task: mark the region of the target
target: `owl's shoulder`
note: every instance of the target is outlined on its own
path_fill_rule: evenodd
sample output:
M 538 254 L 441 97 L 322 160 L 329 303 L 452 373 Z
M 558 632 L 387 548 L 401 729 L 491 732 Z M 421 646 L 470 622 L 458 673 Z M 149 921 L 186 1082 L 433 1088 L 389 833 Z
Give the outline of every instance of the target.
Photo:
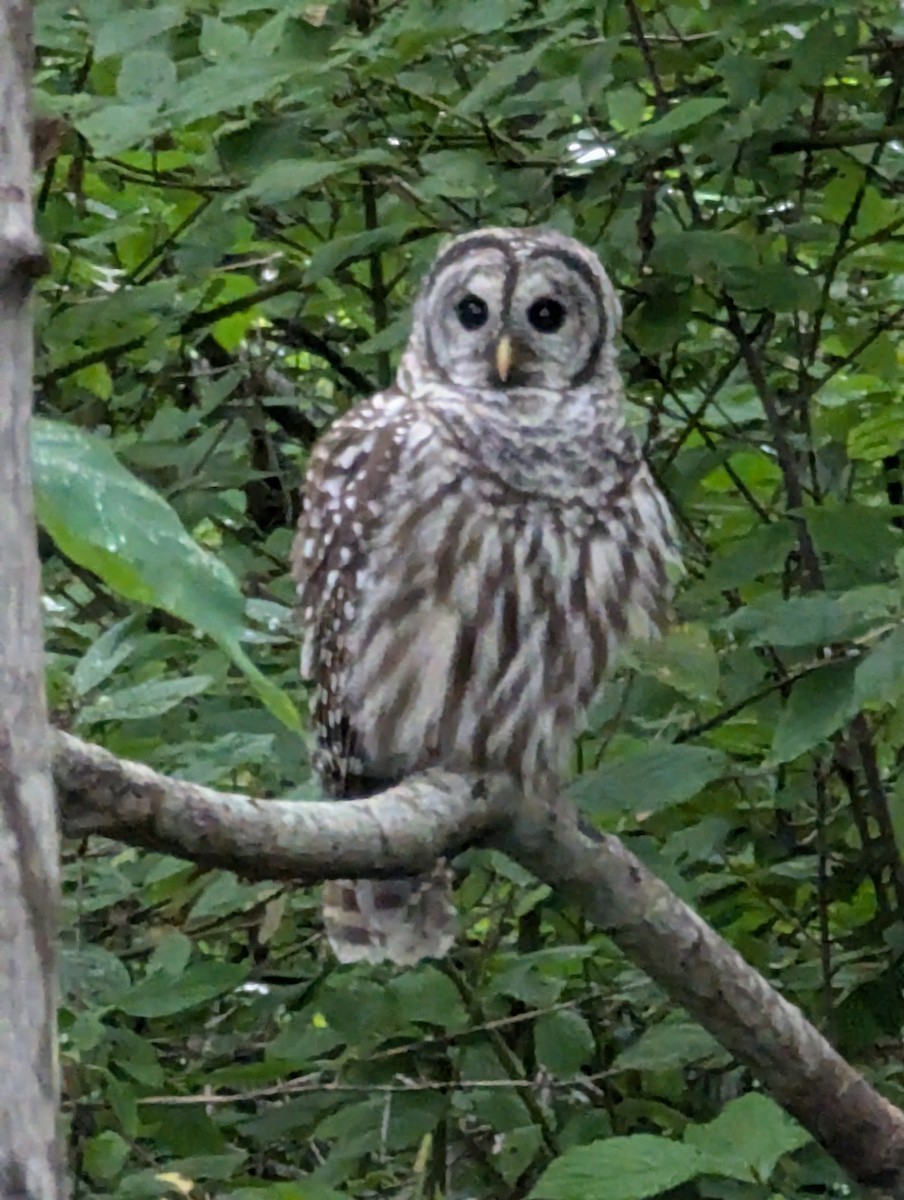
M 414 475 L 419 445 L 428 444 L 430 431 L 418 405 L 394 387 L 361 401 L 336 421 L 315 445 L 310 457 L 302 490 L 301 513 L 292 549 L 292 569 L 303 623 L 317 622 L 318 612 L 333 604 L 340 591 L 353 592 L 361 566 L 380 527 L 398 510 L 406 492 L 406 480 Z

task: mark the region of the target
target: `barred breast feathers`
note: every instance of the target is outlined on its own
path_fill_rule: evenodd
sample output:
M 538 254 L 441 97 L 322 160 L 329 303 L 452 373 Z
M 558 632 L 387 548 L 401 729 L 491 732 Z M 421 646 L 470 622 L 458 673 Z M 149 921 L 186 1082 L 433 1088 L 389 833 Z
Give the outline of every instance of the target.
M 560 474 L 552 481 L 556 497 L 539 495 L 535 477 L 547 460 L 542 437 L 521 440 L 522 454 L 494 459 L 494 438 L 486 436 L 481 456 L 472 432 L 481 415 L 472 411 L 467 446 L 457 437 L 458 399 L 438 404 L 435 392 L 429 404 L 387 394 L 338 422 L 312 462 L 308 485 L 315 498 L 296 568 L 305 633 L 304 670 L 317 684 L 322 720 L 337 722 L 339 706 L 354 724 L 355 750 L 343 742 L 338 729 L 320 734 L 333 759 L 358 757 L 378 774 L 394 776 L 438 762 L 454 770 L 501 766 L 522 776 L 559 770 L 574 728 L 622 640 L 630 634 L 648 635 L 661 620 L 668 591 L 665 567 L 670 541 L 667 510 L 629 435 L 613 421 L 605 447 L 586 439 L 580 460 L 571 454 L 571 480 Z

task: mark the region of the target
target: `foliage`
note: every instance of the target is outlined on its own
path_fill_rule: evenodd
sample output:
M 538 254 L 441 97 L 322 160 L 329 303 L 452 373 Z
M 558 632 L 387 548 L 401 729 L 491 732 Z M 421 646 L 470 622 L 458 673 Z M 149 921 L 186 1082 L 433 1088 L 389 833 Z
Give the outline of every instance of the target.
M 39 293 L 36 457 L 45 573 L 49 692 L 56 722 L 161 769 L 226 788 L 303 797 L 314 792 L 292 710 L 304 711 L 286 565 L 303 464 L 317 432 L 356 396 L 390 380 L 413 287 L 443 234 L 483 223 L 550 222 L 598 247 L 625 299 L 625 361 L 636 422 L 683 526 L 689 571 L 672 634 L 656 647 L 632 650 L 578 745 L 576 795 L 595 822 L 618 832 L 899 1103 L 904 1097 L 899 1055 L 903 896 L 900 702 L 904 681 L 901 353 L 904 24 L 897 4 L 756 0 L 351 1 L 304 6 L 277 0 L 175 0 L 140 6 L 120 0 L 38 2 L 38 216 L 53 266 Z M 337 1195 L 433 1197 L 710 1196 L 826 1195 L 838 1182 L 832 1163 L 758 1095 L 750 1077 L 557 898 L 495 853 L 465 855 L 459 897 L 468 930 L 452 963 L 403 973 L 334 967 L 322 945 L 314 896 L 103 843 L 69 846 L 65 866 L 63 1059 L 71 1161 L 81 1197 L 231 1196 L 243 1200 L 326 1200 Z

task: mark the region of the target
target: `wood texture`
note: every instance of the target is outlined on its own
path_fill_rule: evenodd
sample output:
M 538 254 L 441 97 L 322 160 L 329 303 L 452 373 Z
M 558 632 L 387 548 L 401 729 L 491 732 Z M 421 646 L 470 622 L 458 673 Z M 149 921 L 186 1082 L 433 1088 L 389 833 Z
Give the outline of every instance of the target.
M 56 1126 L 57 1106 L 55 945 L 58 856 L 55 807 L 49 770 L 48 733 L 43 694 L 40 580 L 32 506 L 29 437 L 32 386 L 32 340 L 28 296 L 33 278 L 43 269 L 43 256 L 32 227 L 30 101 L 32 55 L 29 4 L 0 0 L 0 532 L 0 897 L 0 1196 L 52 1199 L 62 1194 Z

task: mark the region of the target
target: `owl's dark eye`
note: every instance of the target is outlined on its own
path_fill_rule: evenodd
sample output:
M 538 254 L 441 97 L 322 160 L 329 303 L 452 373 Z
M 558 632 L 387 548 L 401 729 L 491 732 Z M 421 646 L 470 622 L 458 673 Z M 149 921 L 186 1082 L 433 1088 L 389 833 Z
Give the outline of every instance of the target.
M 553 333 L 560 329 L 565 319 L 565 308 L 559 301 L 550 297 L 542 297 L 531 304 L 526 313 L 530 324 L 541 333 Z
M 467 293 L 455 306 L 455 311 L 462 326 L 469 331 L 477 330 L 485 324 L 489 315 L 488 305 L 483 299 L 472 293 Z

